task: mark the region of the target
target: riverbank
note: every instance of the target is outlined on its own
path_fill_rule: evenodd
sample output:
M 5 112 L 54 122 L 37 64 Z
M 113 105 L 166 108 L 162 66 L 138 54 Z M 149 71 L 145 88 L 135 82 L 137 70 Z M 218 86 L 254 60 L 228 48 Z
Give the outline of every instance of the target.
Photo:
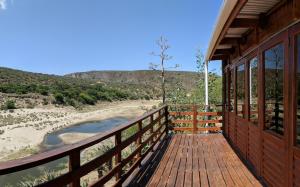
M 38 148 L 43 139 L 46 134 L 62 128 L 81 123 L 94 121 L 98 121 L 114 117 L 122 117 L 130 119 L 137 117 L 149 110 L 154 106 L 158 105 L 159 101 L 146 101 L 126 101 L 110 103 L 100 103 L 94 106 L 89 106 L 81 110 L 77 110 L 71 107 L 53 107 L 45 108 L 23 109 L 14 110 L 13 112 L 5 111 L 0 111 L 0 131 L 4 132 L 0 136 L 0 161 L 4 161 L 27 156 L 38 152 Z M 67 141 L 71 143 L 79 140 L 70 140 L 70 134 Z M 78 139 L 82 139 L 85 137 L 79 136 Z

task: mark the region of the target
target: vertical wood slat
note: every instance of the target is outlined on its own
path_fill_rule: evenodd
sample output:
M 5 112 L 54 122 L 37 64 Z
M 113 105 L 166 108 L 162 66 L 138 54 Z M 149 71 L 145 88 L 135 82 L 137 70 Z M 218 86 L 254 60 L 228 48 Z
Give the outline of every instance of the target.
M 142 121 L 139 121 L 138 124 L 138 133 L 140 134 L 137 140 L 137 147 L 140 147 L 142 143 L 142 136 L 144 135 L 139 133 L 142 131 Z M 142 153 L 142 149 L 141 148 L 137 155 L 137 159 L 139 159 L 140 158 Z
M 160 118 L 160 119 L 158 122 L 158 128 L 161 127 L 162 123 L 161 124 L 161 120 L 160 116 L 161 118 L 162 113 L 161 112 L 163 111 L 159 110 L 158 113 L 158 115 L 159 113 L 158 118 Z M 155 136 L 155 138 L 156 140 L 158 136 L 158 132 Z
M 165 122 L 166 128 L 165 126 L 166 130 L 166 134 L 168 134 L 168 131 L 169 119 L 168 106 L 167 106 L 163 109 L 165 109 Z
M 197 106 L 195 105 L 192 106 L 193 116 L 193 133 L 194 135 L 197 131 Z
M 70 172 L 75 170 L 79 168 L 80 168 L 80 151 L 73 151 L 69 156 L 69 170 Z M 70 186 L 73 187 L 80 187 L 80 178 L 74 178 L 73 181 Z
M 122 157 L 122 153 L 121 155 L 122 150 L 121 149 L 117 151 L 119 152 L 115 155 L 115 165 L 119 164 L 120 162 L 121 164 Z M 121 136 L 121 131 L 119 132 L 115 135 L 115 145 L 116 147 L 122 143 Z M 122 172 L 122 168 L 120 168 L 119 171 L 117 171 L 115 176 L 117 181 L 118 180 L 121 178 Z
M 153 135 L 154 129 L 153 118 L 153 113 L 150 117 L 150 126 L 151 126 L 150 130 L 150 134 Z M 152 136 L 151 140 L 150 141 L 151 146 L 152 145 L 154 141 L 154 136 Z M 150 151 L 153 151 L 153 147 L 152 150 Z

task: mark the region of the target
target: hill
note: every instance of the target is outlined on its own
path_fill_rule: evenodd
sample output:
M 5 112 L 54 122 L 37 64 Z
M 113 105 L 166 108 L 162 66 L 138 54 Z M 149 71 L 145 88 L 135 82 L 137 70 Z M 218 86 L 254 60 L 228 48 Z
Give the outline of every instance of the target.
M 144 70 L 139 70 L 137 71 L 95 71 L 74 73 L 66 75 L 66 77 L 78 78 L 86 80 L 100 82 L 108 85 L 121 87 L 126 90 L 131 89 L 141 89 L 142 92 L 146 92 L 154 97 L 159 97 L 161 88 L 161 76 L 160 78 L 161 73 L 160 71 Z M 171 92 L 175 90 L 180 84 L 180 87 L 188 92 L 195 89 L 197 87 L 197 83 L 199 79 L 199 75 L 197 72 L 179 71 L 166 71 L 165 75 L 166 81 L 166 86 L 167 92 Z
M 121 100 L 125 100 L 133 98 L 133 94 L 124 91 L 116 87 L 110 87 L 93 81 L 69 77 L 28 72 L 6 68 L 0 68 L 0 103 L 3 109 L 3 104 L 9 100 L 15 101 L 20 107 L 24 107 L 25 103 L 28 106 L 35 107 L 31 105 L 42 104 L 46 105 L 50 104 L 71 105 L 77 107 L 83 104 L 94 104 L 100 100 L 106 101 Z

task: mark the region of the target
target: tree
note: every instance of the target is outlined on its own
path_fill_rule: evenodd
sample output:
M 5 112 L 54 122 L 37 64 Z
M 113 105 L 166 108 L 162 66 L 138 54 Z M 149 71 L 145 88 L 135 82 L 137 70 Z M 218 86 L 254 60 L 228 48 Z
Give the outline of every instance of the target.
M 194 103 L 199 103 L 204 104 L 205 100 L 204 94 L 205 92 L 205 61 L 203 53 L 199 50 L 198 50 L 196 54 L 196 61 L 198 76 L 198 83 L 197 81 L 198 87 L 194 91 L 192 95 L 193 104 Z M 215 71 L 216 70 L 211 70 L 208 74 L 209 84 L 208 82 L 209 98 L 211 104 L 220 104 L 222 100 L 222 77 L 218 75 Z
M 196 55 L 196 64 L 198 75 L 198 83 L 197 81 L 198 87 L 195 94 L 194 95 L 194 102 L 203 103 L 204 103 L 204 99 L 205 83 L 205 62 L 203 53 L 199 50 L 197 50 Z
M 170 67 L 166 68 L 165 65 L 166 62 L 172 59 L 172 56 L 168 55 L 167 52 L 167 51 L 170 47 L 169 43 L 168 45 L 168 40 L 161 36 L 156 42 L 156 43 L 159 47 L 160 50 L 159 53 L 152 52 L 151 55 L 154 56 L 161 58 L 160 59 L 160 64 L 150 63 L 150 69 L 155 70 L 160 70 L 161 72 L 161 79 L 162 97 L 163 103 L 165 103 L 166 98 L 165 79 L 165 70 L 167 69 L 176 68 L 180 66 L 177 63 L 174 67 Z

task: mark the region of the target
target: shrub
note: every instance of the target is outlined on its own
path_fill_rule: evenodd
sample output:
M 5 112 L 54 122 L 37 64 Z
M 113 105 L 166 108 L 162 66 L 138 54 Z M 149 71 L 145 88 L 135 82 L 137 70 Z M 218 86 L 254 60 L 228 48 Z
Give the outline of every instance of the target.
M 81 93 L 79 96 L 82 103 L 86 104 L 93 105 L 96 103 L 96 99 L 95 98 L 91 96 L 86 93 Z
M 15 109 L 16 109 L 15 102 L 16 101 L 11 100 L 7 100 L 4 104 L 4 106 L 2 106 L 2 109 L 6 110 Z
M 57 104 L 64 104 L 65 102 L 64 103 L 64 98 L 63 94 L 59 93 L 55 93 L 57 94 L 54 94 L 55 102 Z

